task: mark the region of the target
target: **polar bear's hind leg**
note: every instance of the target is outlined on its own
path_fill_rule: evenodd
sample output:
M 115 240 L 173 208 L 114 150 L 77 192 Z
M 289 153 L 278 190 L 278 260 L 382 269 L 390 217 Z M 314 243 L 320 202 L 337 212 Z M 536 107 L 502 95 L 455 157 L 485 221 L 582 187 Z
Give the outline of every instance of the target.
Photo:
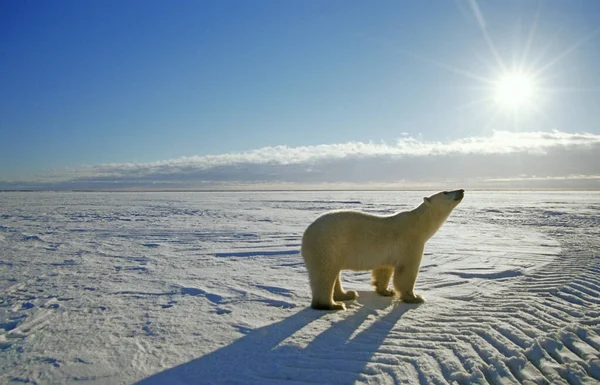
M 335 283 L 334 290 L 334 301 L 344 301 L 353 300 L 357 298 L 358 298 L 358 293 L 356 291 L 352 290 L 344 291 L 342 286 L 341 283 L 341 277 L 339 273 Z
M 394 270 L 392 267 L 381 267 L 376 269 L 372 270 L 372 274 L 373 278 L 372 285 L 375 286 L 375 291 L 379 294 L 383 296 L 391 296 L 395 295 L 395 290 L 387 289 Z

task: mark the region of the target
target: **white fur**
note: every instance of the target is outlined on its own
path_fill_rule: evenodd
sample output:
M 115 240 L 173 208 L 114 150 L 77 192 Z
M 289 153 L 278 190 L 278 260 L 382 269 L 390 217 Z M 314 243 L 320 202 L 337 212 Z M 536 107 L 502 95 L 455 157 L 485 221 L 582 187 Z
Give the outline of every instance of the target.
M 426 197 L 421 205 L 410 211 L 400 212 L 391 216 L 379 216 L 356 211 L 335 211 L 324 214 L 309 225 L 303 236 L 301 251 L 309 276 L 312 293 L 312 307 L 316 309 L 338 310 L 345 309 L 344 303 L 336 302 L 357 298 L 358 294 L 354 291 L 343 291 L 340 280 L 340 271 L 345 269 L 357 271 L 372 270 L 375 289 L 381 295 L 389 296 L 396 294 L 387 288 L 393 272 L 394 278 L 393 284 L 401 299 L 406 302 L 422 302 L 423 298 L 414 293 L 414 286 L 418 273 L 425 243 L 430 237 L 434 235 L 463 197 L 463 189 L 449 192 L 441 192 L 430 197 Z

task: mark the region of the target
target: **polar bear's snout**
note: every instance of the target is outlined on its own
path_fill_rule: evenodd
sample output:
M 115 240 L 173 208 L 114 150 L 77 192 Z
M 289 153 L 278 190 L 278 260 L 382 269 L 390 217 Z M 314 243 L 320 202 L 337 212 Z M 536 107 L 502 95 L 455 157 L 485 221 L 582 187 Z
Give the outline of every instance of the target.
M 457 200 L 462 200 L 464 197 L 464 189 L 462 189 L 454 191 L 454 199 Z
M 464 197 L 464 189 L 458 189 L 460 190 L 448 191 L 444 191 L 443 194 L 445 195 L 449 195 L 451 196 L 453 200 L 458 201 L 462 200 Z

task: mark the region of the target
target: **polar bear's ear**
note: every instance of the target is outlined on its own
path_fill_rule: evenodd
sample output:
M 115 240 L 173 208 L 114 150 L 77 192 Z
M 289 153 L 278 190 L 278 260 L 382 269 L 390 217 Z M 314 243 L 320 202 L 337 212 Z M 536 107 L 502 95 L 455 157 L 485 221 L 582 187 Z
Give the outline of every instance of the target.
M 424 197 L 423 199 L 425 204 L 429 206 L 431 203 L 431 199 L 428 197 Z

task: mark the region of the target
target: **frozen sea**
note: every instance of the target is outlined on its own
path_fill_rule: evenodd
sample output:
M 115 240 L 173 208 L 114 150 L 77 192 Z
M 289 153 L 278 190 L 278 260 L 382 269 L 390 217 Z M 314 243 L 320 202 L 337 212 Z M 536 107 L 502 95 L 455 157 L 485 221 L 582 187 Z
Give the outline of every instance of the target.
M 325 312 L 311 310 L 308 279 L 299 251 L 303 230 L 319 215 L 332 209 L 353 209 L 384 215 L 416 207 L 427 192 L 262 192 L 86 193 L 60 192 L 0 193 L 0 383 L 63 384 L 269 384 L 291 383 L 372 384 L 600 384 L 600 192 L 466 192 L 465 198 L 438 233 L 428 243 L 415 290 L 428 300 L 422 305 L 408 305 L 372 293 L 370 273 L 343 272 L 344 287 L 359 290 L 360 299 L 347 303 L 347 312 Z

